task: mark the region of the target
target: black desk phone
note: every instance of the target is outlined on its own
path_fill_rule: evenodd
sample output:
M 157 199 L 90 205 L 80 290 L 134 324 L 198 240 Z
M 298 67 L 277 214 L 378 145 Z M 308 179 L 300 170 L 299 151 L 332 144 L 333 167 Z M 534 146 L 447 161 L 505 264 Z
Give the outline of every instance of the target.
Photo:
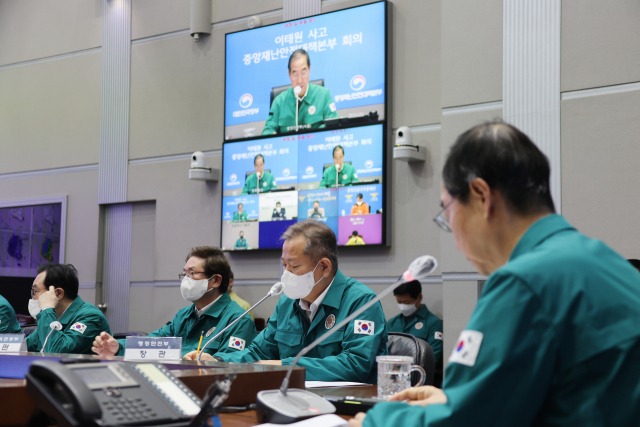
M 162 365 L 151 363 L 141 363 L 137 364 L 120 362 L 63 364 L 56 362 L 38 360 L 31 365 L 27 377 L 27 391 L 46 414 L 56 419 L 58 426 L 99 426 L 103 427 L 120 425 L 143 426 L 147 425 L 188 426 L 190 420 L 200 412 L 201 402 L 181 381 L 177 379 Z

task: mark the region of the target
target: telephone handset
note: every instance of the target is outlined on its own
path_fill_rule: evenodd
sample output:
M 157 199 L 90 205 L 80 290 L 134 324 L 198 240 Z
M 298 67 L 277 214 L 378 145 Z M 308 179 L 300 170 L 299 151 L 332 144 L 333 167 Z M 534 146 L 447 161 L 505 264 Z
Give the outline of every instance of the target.
M 71 427 L 92 425 L 104 427 L 119 425 L 132 425 L 137 426 L 165 424 L 175 426 L 189 426 L 189 420 L 200 412 L 201 402 L 186 386 L 161 365 L 149 363 L 136 364 L 119 362 L 103 363 L 84 363 L 65 365 L 55 362 L 40 360 L 32 364 L 27 375 L 27 391 L 36 401 L 44 412 L 57 420 L 60 427 L 67 426 Z

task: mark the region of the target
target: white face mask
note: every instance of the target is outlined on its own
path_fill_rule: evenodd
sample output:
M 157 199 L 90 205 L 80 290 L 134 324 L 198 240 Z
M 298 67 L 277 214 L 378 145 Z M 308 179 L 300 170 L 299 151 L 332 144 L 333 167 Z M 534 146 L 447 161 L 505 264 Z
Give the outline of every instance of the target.
M 36 316 L 40 313 L 41 309 L 39 305 L 39 303 L 37 299 L 30 299 L 28 303 L 28 310 L 31 316 L 31 317 L 36 318 Z
M 284 294 L 291 299 L 298 299 L 303 298 L 309 295 L 315 285 L 321 281 L 324 277 L 316 282 L 315 281 L 313 273 L 319 264 L 319 261 L 314 270 L 299 276 L 292 273 L 287 270 L 284 271 L 281 280 L 284 286 Z
M 417 310 L 415 304 L 397 304 L 400 310 L 404 316 L 408 317 L 415 313 Z
M 359 206 L 362 205 L 363 202 L 361 201 L 357 201 L 357 205 Z
M 215 288 L 207 289 L 209 279 L 195 280 L 187 276 L 182 279 L 180 290 L 182 295 L 184 299 L 190 302 L 196 301 L 202 297 L 206 293 L 214 289 Z

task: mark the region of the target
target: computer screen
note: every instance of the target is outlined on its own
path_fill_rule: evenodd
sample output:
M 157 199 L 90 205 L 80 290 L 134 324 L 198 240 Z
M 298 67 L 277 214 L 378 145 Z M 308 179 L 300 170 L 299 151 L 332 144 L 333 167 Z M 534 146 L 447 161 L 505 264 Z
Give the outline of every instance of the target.
M 241 141 L 226 141 L 223 147 L 222 249 L 227 251 L 282 248 L 281 234 L 292 224 L 307 219 L 311 219 L 324 222 L 333 230 L 340 246 L 384 245 L 386 220 L 384 187 L 386 178 L 385 152 L 386 148 L 385 123 L 338 129 L 313 131 L 291 135 L 273 136 Z
M 335 127 L 340 124 L 335 119 L 365 117 L 371 123 L 385 120 L 386 90 L 386 2 L 380 2 L 226 35 L 225 104 L 225 140 L 239 139 L 292 132 L 301 129 L 315 130 L 333 121 Z M 297 104 L 294 89 L 300 87 Z M 301 55 L 300 50 L 306 51 L 306 55 Z

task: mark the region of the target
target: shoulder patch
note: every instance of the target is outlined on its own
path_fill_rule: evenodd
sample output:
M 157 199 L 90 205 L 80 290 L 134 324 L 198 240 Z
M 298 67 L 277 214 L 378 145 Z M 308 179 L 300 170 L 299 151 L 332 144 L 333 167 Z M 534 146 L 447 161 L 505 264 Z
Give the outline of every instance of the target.
M 434 338 L 438 340 L 443 340 L 443 336 L 442 332 L 440 332 L 436 331 L 434 335 Z
M 229 341 L 229 343 L 228 347 L 233 348 L 239 350 L 244 350 L 246 342 L 245 340 L 240 338 L 234 337 L 232 336 Z
M 474 366 L 478 355 L 483 338 L 483 334 L 479 331 L 467 330 L 463 330 L 460 335 L 449 359 L 449 363 L 457 363 L 468 366 Z
M 336 108 L 335 103 L 331 103 L 329 106 L 329 107 L 331 111 L 331 112 L 335 112 L 336 110 Z
M 373 321 L 363 320 L 357 320 L 357 318 L 354 322 L 354 333 L 356 334 L 373 335 L 374 333 L 375 324 Z
M 75 322 L 70 328 L 70 330 L 73 330 L 80 333 L 80 334 L 84 334 L 84 333 L 87 328 L 88 327 L 84 324 L 79 322 Z

